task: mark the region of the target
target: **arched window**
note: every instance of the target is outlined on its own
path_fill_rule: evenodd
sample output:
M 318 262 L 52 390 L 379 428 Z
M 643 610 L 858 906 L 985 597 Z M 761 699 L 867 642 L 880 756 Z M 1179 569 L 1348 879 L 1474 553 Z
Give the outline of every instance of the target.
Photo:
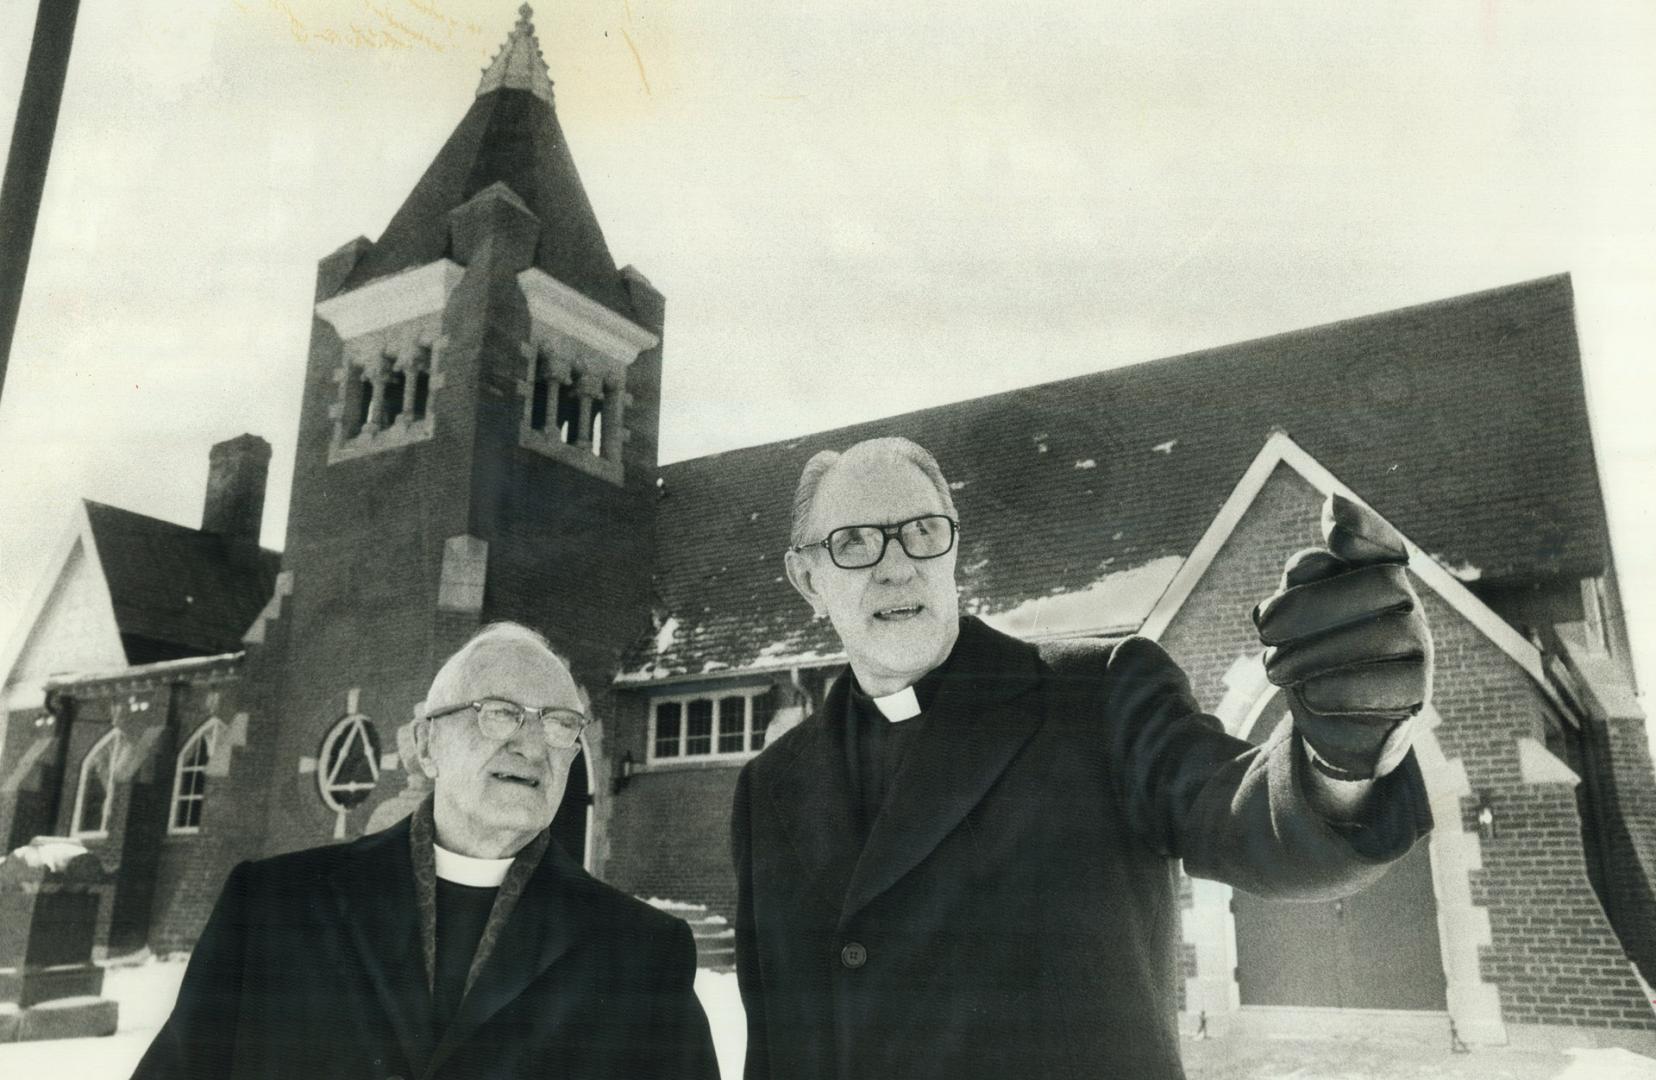
M 332 728 L 324 739 L 318 761 L 317 773 L 320 793 L 325 804 L 334 811 L 342 813 L 366 799 L 376 786 L 380 772 L 380 747 L 377 733 L 367 717 L 358 714 L 345 717 Z
M 120 749 L 120 730 L 112 730 L 95 743 L 82 763 L 72 821 L 71 835 L 77 837 L 94 837 L 106 835 L 110 808 L 115 784 L 115 768 Z
M 192 834 L 199 831 L 204 804 L 207 773 L 225 724 L 217 718 L 211 718 L 199 727 L 185 744 L 177 756 L 168 832 L 175 834 Z

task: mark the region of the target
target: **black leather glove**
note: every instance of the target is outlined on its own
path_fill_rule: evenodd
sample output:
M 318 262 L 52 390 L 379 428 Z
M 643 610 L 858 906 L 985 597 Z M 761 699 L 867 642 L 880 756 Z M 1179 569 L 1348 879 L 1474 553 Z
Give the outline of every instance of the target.
M 1265 663 L 1269 681 L 1285 689 L 1296 729 L 1309 746 L 1318 770 L 1341 781 L 1378 778 L 1396 766 L 1407 752 L 1414 718 L 1430 697 L 1434 645 L 1407 571 L 1408 553 L 1399 534 L 1372 511 L 1336 493 L 1324 504 L 1322 524 L 1326 547 L 1302 550 L 1290 558 L 1278 591 L 1254 609 L 1253 618 L 1261 640 L 1266 646 Z

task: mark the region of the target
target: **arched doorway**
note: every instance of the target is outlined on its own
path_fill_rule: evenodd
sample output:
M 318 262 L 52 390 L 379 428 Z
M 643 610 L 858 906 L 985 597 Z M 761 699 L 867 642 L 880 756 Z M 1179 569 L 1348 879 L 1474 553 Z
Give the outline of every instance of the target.
M 551 824 L 552 839 L 573 859 L 582 866 L 586 865 L 586 848 L 590 810 L 593 801 L 585 747 L 572 762 L 563 798 Z
M 1237 983 L 1241 1005 L 1437 1011 L 1447 1010 L 1446 986 L 1439 938 L 1429 845 L 1423 841 L 1390 867 L 1385 875 L 1368 889 L 1342 900 L 1309 902 L 1265 901 L 1236 889 L 1231 903 L 1235 919 Z M 1279 723 L 1289 722 L 1279 694 L 1260 714 L 1248 736 L 1250 743 L 1263 743 Z

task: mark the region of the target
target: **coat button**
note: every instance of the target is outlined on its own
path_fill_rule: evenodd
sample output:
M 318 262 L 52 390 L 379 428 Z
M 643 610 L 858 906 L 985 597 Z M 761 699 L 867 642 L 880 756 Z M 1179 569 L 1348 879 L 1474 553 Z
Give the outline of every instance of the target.
M 844 967 L 855 970 L 862 967 L 867 962 L 867 950 L 863 945 L 857 942 L 850 942 L 843 947 L 840 953 L 840 959 Z

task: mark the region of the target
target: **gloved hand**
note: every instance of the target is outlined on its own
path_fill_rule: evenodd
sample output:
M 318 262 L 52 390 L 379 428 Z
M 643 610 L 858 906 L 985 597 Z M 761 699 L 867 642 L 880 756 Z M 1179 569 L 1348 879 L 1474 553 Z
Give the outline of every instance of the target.
M 1296 729 L 1313 752 L 1313 764 L 1326 775 L 1343 780 L 1377 779 L 1396 767 L 1408 750 L 1413 719 L 1430 697 L 1434 644 L 1406 571 L 1408 555 L 1400 535 L 1370 510 L 1334 493 L 1323 506 L 1322 525 L 1326 548 L 1305 549 L 1290 558 L 1278 591 L 1254 609 L 1253 616 L 1265 653 L 1267 678 L 1285 689 Z

